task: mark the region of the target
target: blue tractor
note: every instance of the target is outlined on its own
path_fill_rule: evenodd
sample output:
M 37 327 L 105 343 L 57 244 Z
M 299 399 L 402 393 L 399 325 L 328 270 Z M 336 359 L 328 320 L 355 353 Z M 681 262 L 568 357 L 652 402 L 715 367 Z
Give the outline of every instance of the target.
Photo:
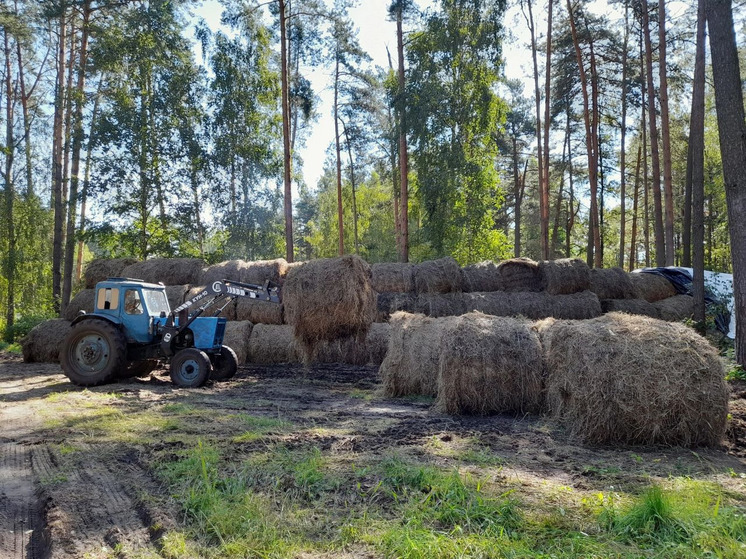
M 238 365 L 235 351 L 222 344 L 227 320 L 218 314 L 238 297 L 242 297 L 280 303 L 278 289 L 266 283 L 262 286 L 226 280 L 216 281 L 175 309 L 170 309 L 164 286 L 129 278 L 111 278 L 96 285 L 93 313 L 81 312 L 72 323 L 72 329 L 63 343 L 60 359 L 63 370 L 72 383 L 82 386 L 92 386 L 108 383 L 126 377 L 147 375 L 162 362 L 169 362 L 172 382 L 181 387 L 199 387 L 209 380 L 226 380 L 235 375 Z M 219 305 L 217 316 L 209 317 L 200 316 L 209 308 Z

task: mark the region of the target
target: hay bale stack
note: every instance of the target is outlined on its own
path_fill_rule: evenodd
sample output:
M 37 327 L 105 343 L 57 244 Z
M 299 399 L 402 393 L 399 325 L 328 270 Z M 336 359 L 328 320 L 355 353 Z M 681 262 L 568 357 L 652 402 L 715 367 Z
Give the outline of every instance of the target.
M 539 269 L 544 281 L 545 289 L 549 294 L 556 295 L 570 294 L 588 290 L 590 287 L 590 270 L 587 265 L 583 260 L 576 258 L 571 259 L 561 259 L 549 261 L 543 261 L 539 263 Z
M 74 296 L 65 308 L 63 314 L 63 318 L 69 321 L 75 320 L 81 310 L 85 311 L 87 313 L 92 313 L 94 310 L 96 289 L 83 289 Z
M 256 324 L 258 323 L 279 325 L 283 323 L 283 308 L 281 304 L 256 299 L 242 298 L 236 299 L 236 320 L 243 321 L 250 321 Z
M 453 258 L 449 257 L 445 257 L 437 260 L 423 262 L 416 265 L 414 271 L 414 281 L 416 293 L 441 293 L 462 292 L 461 275 L 461 269 Z
M 249 339 L 248 352 L 248 362 L 261 364 L 297 363 L 301 361 L 301 352 L 299 352 L 293 332 L 293 327 L 289 325 L 274 325 L 256 324 L 253 328 Z
M 216 281 L 220 281 L 225 279 L 237 281 L 243 281 L 240 279 L 243 269 L 249 264 L 242 260 L 229 260 L 206 267 L 202 271 L 199 281 L 200 285 L 206 285 L 211 284 Z
M 483 261 L 483 262 L 467 266 L 462 269 L 462 283 L 464 292 L 480 292 L 499 291 L 503 290 L 502 278 L 497 270 L 497 264 L 491 261 Z
M 439 358 L 439 366 L 437 407 L 446 413 L 459 415 L 468 414 L 482 415 L 510 412 L 539 412 L 542 399 L 542 350 L 538 335 L 527 321 L 506 317 L 495 317 L 477 313 L 469 313 L 458 318 L 457 323 L 450 335 L 443 338 Z
M 114 277 L 121 277 L 124 269 L 129 266 L 138 262 L 137 259 L 129 258 L 102 259 L 93 260 L 87 264 L 84 274 L 84 287 L 89 289 L 94 288 L 98 282 Z
M 377 307 L 376 322 L 388 322 L 390 316 L 396 312 L 402 311 L 409 312 L 414 312 L 416 303 L 416 297 L 410 293 L 384 292 L 377 295 Z
M 237 320 L 235 301 L 229 303 L 225 309 L 218 315 L 220 307 L 219 305 L 209 307 L 201 316 L 209 317 L 216 316 L 221 316 L 230 321 Z M 205 290 L 205 286 L 188 286 L 188 289 L 184 297 L 184 302 L 198 295 L 200 292 Z M 189 308 L 190 314 L 197 310 L 198 307 L 194 306 Z M 200 302 L 200 305 L 213 298 L 209 297 Z
M 123 269 L 122 275 L 126 277 L 140 279 L 146 282 L 157 283 L 161 282 L 165 285 L 175 285 L 198 284 L 205 264 L 204 260 L 189 258 L 154 258 L 141 262 L 135 263 Z
M 640 272 L 641 273 L 630 273 L 629 278 L 633 285 L 637 294 L 637 298 L 642 299 L 652 303 L 674 296 L 678 293 L 675 288 L 668 280 L 661 276 L 656 274 Z
M 37 325 L 25 336 L 20 341 L 22 347 L 23 359 L 27 363 L 32 363 L 36 362 L 43 363 L 59 362 L 59 354 L 63 343 L 67 335 L 71 329 L 71 322 L 62 318 L 48 320 Z
M 399 312 L 391 316 L 388 350 L 380 368 L 384 395 L 392 397 L 415 395 L 437 396 L 438 388 L 439 354 L 443 339 L 451 333 L 457 321 L 455 317 L 434 319 L 417 314 Z
M 387 323 L 374 323 L 366 336 L 366 343 L 368 350 L 368 364 L 375 366 L 380 366 L 384 360 L 387 353 L 391 326 Z
M 650 303 L 643 299 L 611 299 L 601 301 L 601 306 L 603 313 L 620 312 L 635 315 L 640 315 L 655 318 L 659 318 L 658 310 Z
M 371 270 L 369 265 L 357 256 L 348 255 L 339 258 L 314 260 L 292 270 L 288 273 L 283 290 L 283 298 L 286 321 L 294 327 L 294 333 L 304 350 L 308 361 L 312 360 L 316 346 L 324 341 L 330 341 L 348 336 L 356 336 L 360 339 L 364 338 L 376 315 L 376 294 L 370 284 Z
M 524 291 L 531 292 L 536 292 L 544 290 L 544 280 L 537 262 L 527 258 L 514 258 L 502 262 L 498 265 L 497 269 L 500 275 L 502 284 L 505 291 L 512 292 Z
M 414 291 L 414 265 L 410 263 L 376 263 L 371 266 L 372 277 L 371 282 L 373 289 L 379 293 L 389 292 L 394 293 L 405 293 Z
M 239 365 L 247 362 L 250 351 L 249 352 L 250 339 L 254 325 L 249 321 L 232 321 L 227 323 L 223 341 L 223 344 L 234 350 L 238 358 Z
M 466 311 L 475 311 L 495 316 L 522 316 L 535 320 L 551 317 L 563 319 L 584 319 L 593 318 L 601 315 L 601 305 L 595 294 L 589 291 L 563 295 L 551 295 L 546 292 L 493 292 L 464 294 Z
M 459 293 L 425 293 L 417 296 L 414 307 L 414 312 L 416 313 L 435 318 L 453 316 L 458 316 L 468 312 L 465 296 L 469 294 Z
M 638 298 L 637 293 L 631 280 L 628 273 L 621 268 L 617 267 L 604 269 L 598 268 L 590 269 L 590 290 L 597 294 L 599 299 L 634 299 Z
M 248 262 L 246 266 L 242 269 L 239 281 L 246 283 L 263 285 L 266 281 L 270 281 L 273 285 L 281 285 L 287 274 L 288 263 L 283 257 L 278 259 Z
M 694 306 L 693 297 L 688 295 L 677 295 L 658 301 L 652 304 L 656 309 L 660 318 L 665 321 L 676 322 L 692 318 L 694 310 Z
M 188 285 L 180 285 L 176 286 L 166 286 L 166 295 L 169 303 L 169 307 L 173 310 L 184 302 L 187 292 L 192 288 Z
M 717 444 L 724 433 L 728 406 L 728 392 L 721 363 L 717 351 L 703 338 L 686 326 L 644 317 L 613 313 L 593 320 L 545 322 L 541 326 L 547 372 L 546 385 L 547 403 L 553 414 L 567 425 L 572 434 L 588 444 L 664 444 L 688 446 Z

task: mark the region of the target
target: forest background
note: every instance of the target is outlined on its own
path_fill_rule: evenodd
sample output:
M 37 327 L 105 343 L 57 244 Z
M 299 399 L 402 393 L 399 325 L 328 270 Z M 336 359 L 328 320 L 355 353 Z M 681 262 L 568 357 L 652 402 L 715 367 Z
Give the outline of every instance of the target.
M 356 253 L 369 261 L 424 260 L 451 254 L 461 265 L 488 259 L 582 257 L 594 266 L 692 265 L 693 246 L 701 246 L 706 270 L 733 271 L 726 193 L 710 56 L 696 68 L 705 12 L 696 3 L 612 1 L 607 12 L 583 0 L 443 0 L 419 4 L 410 0 L 391 0 L 387 12 L 396 25 L 387 66 L 375 66 L 360 44 L 350 13 L 353 0 L 222 0 L 221 25 L 216 30 L 192 15 L 199 2 L 185 0 L 5 0 L 0 8 L 1 49 L 2 205 L 0 209 L 0 329 L 9 341 L 41 318 L 58 314 L 78 288 L 86 261 L 94 257 L 200 257 L 208 261 L 286 257 L 289 261 Z M 331 88 L 332 143 L 317 185 L 304 182 L 302 147 L 319 121 L 319 95 L 310 76 L 326 72 Z M 530 74 L 521 80 L 505 79 L 503 45 L 520 50 Z M 746 11 L 738 0 L 731 10 L 743 76 Z M 702 89 L 701 145 L 693 125 L 697 90 Z

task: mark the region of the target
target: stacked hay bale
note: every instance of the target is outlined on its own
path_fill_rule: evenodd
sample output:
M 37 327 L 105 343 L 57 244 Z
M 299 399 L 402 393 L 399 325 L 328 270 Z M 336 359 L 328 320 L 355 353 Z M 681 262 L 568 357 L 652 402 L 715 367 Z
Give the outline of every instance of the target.
M 121 271 L 124 277 L 139 279 L 149 283 L 169 285 L 177 285 L 198 284 L 205 263 L 202 259 L 186 258 L 153 258 L 141 262 L 137 262 L 126 267 Z
M 137 263 L 137 260 L 132 258 L 126 258 L 102 259 L 95 259 L 88 263 L 85 269 L 84 276 L 84 287 L 88 289 L 94 288 L 98 282 L 114 277 L 122 277 L 124 269 L 131 265 Z
M 657 318 L 659 312 L 644 295 L 644 287 L 651 284 L 638 282 L 634 277 L 639 275 L 625 272 L 622 268 L 616 267 L 605 269 L 592 269 L 591 274 L 591 289 L 600 299 L 603 313 L 620 312 Z M 653 291 L 660 291 L 661 286 L 650 285 Z M 667 281 L 663 280 L 666 284 L 671 285 Z
M 694 301 L 693 296 L 682 294 L 666 298 L 651 304 L 657 311 L 658 315 L 662 320 L 676 322 L 684 320 L 692 317 L 694 310 Z
M 22 347 L 23 359 L 25 363 L 44 362 L 59 362 L 59 356 L 61 349 L 62 343 L 71 329 L 70 321 L 62 318 L 48 320 L 41 323 L 34 327 L 20 342 Z
M 668 323 L 655 319 L 612 313 L 589 321 L 545 321 L 537 325 L 543 344 L 547 374 L 546 381 L 547 404 L 551 413 L 568 427 L 571 434 L 588 443 L 599 444 L 668 444 L 689 446 L 717 444 L 724 432 L 728 406 L 728 391 L 718 353 L 706 340 L 684 325 Z
M 254 325 L 249 321 L 231 321 L 226 324 L 226 329 L 224 334 L 223 345 L 227 346 L 234 350 L 237 356 L 239 364 L 243 364 L 247 362 L 249 358 L 250 348 L 250 339 Z
M 69 321 L 75 320 L 81 310 L 87 313 L 93 313 L 95 302 L 95 289 L 83 289 L 76 294 L 65 307 L 63 313 L 63 318 Z

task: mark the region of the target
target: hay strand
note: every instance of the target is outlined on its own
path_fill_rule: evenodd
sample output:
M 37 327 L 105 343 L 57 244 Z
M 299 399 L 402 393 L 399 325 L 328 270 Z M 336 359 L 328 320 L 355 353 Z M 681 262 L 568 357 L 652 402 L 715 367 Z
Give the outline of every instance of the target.
M 497 268 L 500 275 L 502 284 L 505 291 L 514 292 L 520 291 L 535 292 L 543 290 L 544 286 L 544 281 L 538 263 L 530 259 L 521 257 L 507 260 L 500 263 Z
M 98 282 L 114 277 L 121 277 L 124 269 L 129 266 L 138 262 L 135 258 L 117 258 L 115 259 L 95 259 L 88 263 L 85 269 L 84 276 L 85 282 L 84 287 L 89 289 L 94 288 Z
M 603 269 L 599 268 L 590 269 L 590 279 L 591 285 L 590 290 L 597 294 L 599 299 L 637 299 L 637 293 L 631 280 L 630 275 L 621 268 L 617 267 Z
M 493 292 L 464 294 L 464 305 L 467 311 L 475 311 L 495 316 L 521 316 L 536 320 L 551 317 L 562 319 L 584 319 L 593 318 L 601 315 L 601 307 L 597 296 L 588 290 L 583 292 L 564 295 L 551 295 L 546 292 Z
M 236 302 L 236 320 L 243 321 L 250 321 L 256 324 L 258 323 L 279 325 L 283 323 L 283 308 L 281 304 L 256 299 L 240 298 Z
M 227 346 L 234 350 L 238 358 L 239 364 L 244 364 L 248 361 L 249 353 L 250 338 L 254 325 L 249 321 L 232 321 L 227 323 L 223 341 L 223 345 Z
M 637 298 L 645 300 L 652 303 L 677 295 L 676 289 L 668 280 L 661 276 L 656 274 L 640 272 L 641 273 L 630 273 L 629 278 L 633 285 L 637 294 Z
M 25 336 L 20 341 L 22 347 L 23 359 L 25 363 L 46 363 L 59 362 L 59 354 L 63 343 L 67 335 L 71 329 L 71 322 L 61 318 L 48 320 L 37 325 Z
M 658 310 L 650 303 L 643 299 L 611 299 L 601 301 L 601 306 L 603 313 L 620 312 L 635 315 L 640 315 L 655 318 L 659 318 Z
M 256 324 L 253 328 L 249 340 L 249 351 L 248 362 L 259 364 L 299 363 L 301 354 L 298 349 L 291 325 L 276 325 Z
M 371 266 L 372 277 L 371 282 L 373 289 L 379 293 L 389 292 L 396 293 L 405 293 L 414 291 L 414 265 L 409 263 L 376 263 Z
M 538 336 L 527 321 L 506 317 L 495 317 L 477 313 L 470 313 L 459 317 L 451 334 L 443 338 L 439 358 L 438 395 L 436 405 L 442 411 L 449 414 L 463 415 L 467 414 L 482 415 L 511 412 L 539 412 L 542 398 L 542 351 Z
M 414 308 L 415 313 L 423 314 L 426 316 L 435 318 L 462 315 L 468 311 L 465 298 L 467 294 L 461 293 L 425 293 L 417 296 Z
M 414 271 L 414 280 L 416 293 L 443 293 L 458 292 L 462 291 L 461 278 L 461 272 L 460 268 L 454 259 L 450 257 L 447 257 L 436 260 L 423 262 L 416 265 Z
M 388 292 L 378 293 L 377 300 L 377 307 L 376 322 L 388 322 L 390 316 L 396 312 L 402 311 L 409 312 L 414 312 L 416 304 L 416 298 L 413 294 L 407 293 Z
M 464 292 L 480 292 L 499 291 L 503 290 L 502 279 L 497 269 L 497 264 L 491 261 L 483 261 L 483 262 L 467 266 L 462 269 L 462 283 Z
M 546 291 L 552 295 L 557 295 L 570 294 L 588 290 L 590 286 L 590 270 L 585 262 L 577 258 L 573 258 L 539 262 L 539 270 L 542 275 Z
M 593 320 L 548 322 L 541 325 L 547 371 L 546 388 L 548 405 L 554 415 L 567 425 L 572 435 L 590 444 L 663 444 L 688 446 L 717 445 L 724 432 L 728 407 L 728 391 L 717 351 L 703 338 L 686 326 L 644 317 L 613 313 Z
M 688 295 L 675 295 L 675 296 L 660 300 L 652 304 L 656 309 L 660 318 L 665 321 L 676 322 L 692 318 L 694 310 L 694 306 L 693 297 Z
M 121 274 L 125 277 L 133 278 L 156 284 L 161 282 L 165 285 L 175 285 L 198 284 L 205 264 L 202 259 L 182 258 L 154 258 L 142 262 L 138 262 L 123 269 Z

